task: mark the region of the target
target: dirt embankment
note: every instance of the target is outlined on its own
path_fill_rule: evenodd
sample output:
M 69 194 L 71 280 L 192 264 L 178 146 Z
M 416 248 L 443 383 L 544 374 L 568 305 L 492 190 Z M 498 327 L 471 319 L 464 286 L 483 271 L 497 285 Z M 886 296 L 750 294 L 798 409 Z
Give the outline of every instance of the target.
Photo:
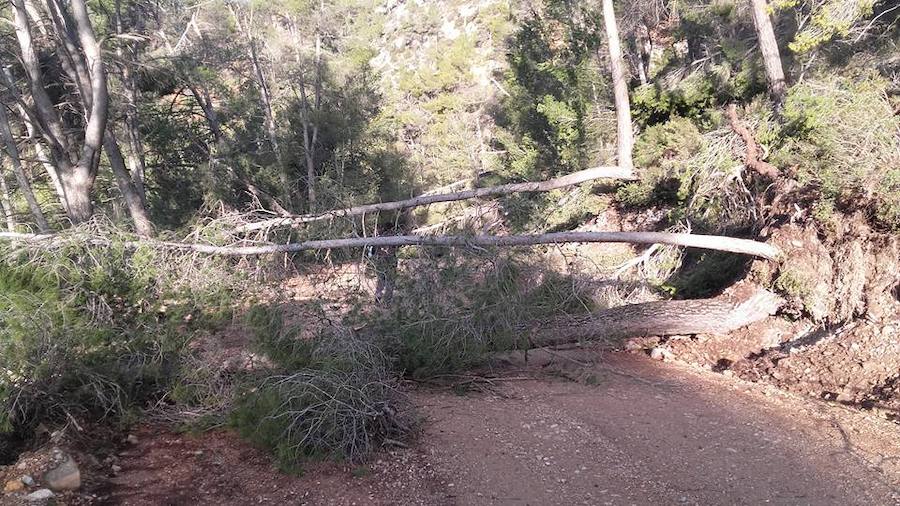
M 661 345 L 677 359 L 755 381 L 767 382 L 788 390 L 869 409 L 876 409 L 891 418 L 900 419 L 900 263 L 900 236 L 876 233 L 860 219 L 850 219 L 838 229 L 824 234 L 811 225 L 785 225 L 773 231 L 769 240 L 785 251 L 785 261 L 776 269 L 763 262 L 754 263 L 750 276 L 779 290 L 788 300 L 780 315 L 725 336 L 695 336 L 691 338 L 670 339 Z

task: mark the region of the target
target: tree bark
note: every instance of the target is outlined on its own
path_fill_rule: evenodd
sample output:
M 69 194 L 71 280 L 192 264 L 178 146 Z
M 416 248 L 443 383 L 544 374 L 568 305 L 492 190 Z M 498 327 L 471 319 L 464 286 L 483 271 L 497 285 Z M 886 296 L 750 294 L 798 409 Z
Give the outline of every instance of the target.
M 135 187 L 116 139 L 112 131 L 108 129 L 104 141 L 104 147 L 120 192 L 125 202 L 138 235 L 149 237 L 154 235 L 154 229 L 153 225 L 140 194 Z
M 50 147 L 54 158 L 68 162 L 68 148 L 62 123 L 46 90 L 30 30 L 30 22 L 24 6 L 23 0 L 10 0 L 14 16 L 14 26 L 17 40 L 20 47 L 22 64 L 28 79 L 29 86 L 34 102 L 35 108 L 42 132 Z
M 331 239 L 262 246 L 230 247 L 168 242 L 155 242 L 160 246 L 226 256 L 253 256 L 314 250 L 363 247 L 433 246 L 454 247 L 501 247 L 572 243 L 599 243 L 614 242 L 638 244 L 663 244 L 731 252 L 755 256 L 774 261 L 780 259 L 780 251 L 773 246 L 752 240 L 717 236 L 655 232 L 559 232 L 546 234 L 499 236 L 484 235 L 464 236 L 431 236 L 409 235 Z
M 80 168 L 95 176 L 99 163 L 100 152 L 106 133 L 108 114 L 108 98 L 107 78 L 100 47 L 95 37 L 84 0 L 70 0 L 73 15 L 79 40 L 85 59 L 90 78 L 91 92 L 90 110 L 85 128 L 82 150 L 78 164 Z M 90 218 L 92 214 L 92 207 L 86 216 L 75 217 L 80 221 Z
M 617 162 L 620 167 L 626 170 L 633 171 L 633 152 L 634 139 L 625 67 L 614 9 L 612 0 L 602 0 L 602 6 L 607 38 L 617 120 Z
M 41 133 L 48 144 L 69 204 L 67 209 L 70 220 L 75 223 L 88 220 L 94 214 L 90 194 L 96 175 L 107 122 L 108 106 L 108 93 L 105 70 L 99 45 L 96 40 L 84 0 L 70 0 L 73 28 L 69 23 L 60 4 L 53 0 L 49 0 L 48 4 L 57 26 L 57 35 L 62 41 L 65 54 L 61 60 L 75 68 L 71 69 L 82 96 L 86 121 L 80 152 L 66 136 L 60 116 L 45 89 L 41 70 L 30 31 L 30 23 L 23 0 L 9 0 L 13 8 L 15 32 L 21 51 L 21 58 L 29 82 Z M 78 72 L 79 61 L 87 70 Z M 80 47 L 84 58 L 83 62 L 76 47 Z M 78 41 L 77 46 L 73 40 L 77 35 Z
M 777 41 L 768 11 L 768 6 L 766 0 L 750 0 L 751 10 L 766 74 L 770 95 L 776 106 L 776 109 L 780 109 L 784 101 L 786 90 L 786 82 Z
M 35 123 L 35 116 L 26 106 L 21 96 L 10 69 L 8 66 L 4 66 L 0 73 L 8 91 L 12 94 L 17 106 L 20 118 L 25 126 L 27 134 L 31 140 L 36 158 L 46 171 L 52 183 L 64 212 L 68 215 L 68 201 L 63 187 L 59 177 L 59 171 L 52 158 L 46 151 L 39 137 L 39 133 Z
M 615 344 L 632 337 L 701 334 L 725 334 L 775 314 L 784 302 L 777 295 L 761 288 L 738 285 L 734 292 L 708 299 L 661 301 L 613 307 L 582 318 L 566 319 L 554 322 L 534 331 L 530 337 L 531 347 L 555 346 L 589 340 L 599 340 Z
M 140 122 L 139 117 L 137 85 L 132 71 L 132 60 L 136 60 L 136 50 L 129 44 L 127 48 L 129 53 L 126 58 L 121 44 L 115 49 L 121 63 L 121 80 L 126 100 L 125 109 L 125 126 L 128 146 L 127 157 L 128 166 L 132 183 L 142 201 L 146 206 L 146 193 L 144 181 L 146 166 L 139 126 Z M 125 31 L 122 16 L 120 0 L 116 0 L 115 6 L 116 24 L 116 33 L 121 36 Z
M 433 246 L 448 247 L 501 247 L 572 243 L 602 243 L 613 242 L 639 244 L 665 244 L 746 254 L 778 262 L 781 258 L 781 250 L 771 245 L 751 240 L 717 236 L 656 232 L 561 232 L 544 234 L 501 236 L 480 235 L 470 236 L 395 236 L 361 237 L 305 241 L 301 243 L 293 243 L 259 246 L 217 246 L 206 244 L 161 241 L 150 239 L 124 242 L 125 246 L 136 247 L 143 245 L 167 249 L 185 250 L 214 255 L 229 256 L 254 256 L 289 253 L 313 250 L 367 247 Z M 0 233 L 0 239 L 34 242 L 54 240 L 56 244 L 63 244 L 67 239 L 106 244 L 106 239 L 86 236 L 67 238 L 63 235 L 51 234 L 22 234 Z
M 5 145 L 5 149 L 10 160 L 14 174 L 18 183 L 19 188 L 28 206 L 37 227 L 40 232 L 47 232 L 50 228 L 45 216 L 31 188 L 31 184 L 26 175 L 22 166 L 18 149 L 10 127 L 9 119 L 4 106 L 0 104 L 0 136 Z
M 364 205 L 312 214 L 266 220 L 238 227 L 237 231 L 246 232 L 284 226 L 294 226 L 341 217 L 355 216 L 384 211 L 391 211 L 443 202 L 463 200 L 475 198 L 499 196 L 519 192 L 547 192 L 556 189 L 604 178 L 630 180 L 634 179 L 632 172 L 618 167 L 597 167 L 577 172 L 546 181 L 518 183 L 439 194 L 427 194 L 406 200 Z
M 2 209 L 6 223 L 7 228 L 10 232 L 14 232 L 17 224 L 15 217 L 15 212 L 12 206 L 9 189 L 7 184 L 5 172 L 2 170 L 2 166 L 0 166 L 0 206 Z
M 73 223 L 80 223 L 89 220 L 93 214 L 93 204 L 91 200 L 91 193 L 94 183 L 97 174 L 85 166 L 80 164 L 60 172 L 60 177 L 61 183 L 65 190 L 68 202 L 68 216 Z

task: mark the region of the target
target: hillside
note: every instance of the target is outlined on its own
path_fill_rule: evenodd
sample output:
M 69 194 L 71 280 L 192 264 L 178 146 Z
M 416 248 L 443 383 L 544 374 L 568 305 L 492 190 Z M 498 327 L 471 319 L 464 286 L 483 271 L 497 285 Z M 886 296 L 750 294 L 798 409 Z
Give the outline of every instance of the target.
M 277 1 L 13 0 L 2 5 L 0 107 L 0 252 L 0 503 L 118 504 L 287 502 L 304 504 L 739 503 L 889 504 L 898 501 L 899 471 L 893 464 L 900 418 L 900 13 L 894 1 L 636 0 L 389 0 Z

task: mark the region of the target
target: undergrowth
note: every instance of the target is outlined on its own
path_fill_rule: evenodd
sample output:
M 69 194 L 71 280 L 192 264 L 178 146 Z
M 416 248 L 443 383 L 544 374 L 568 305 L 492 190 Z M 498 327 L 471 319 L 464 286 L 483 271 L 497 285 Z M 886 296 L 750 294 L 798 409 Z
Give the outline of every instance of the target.
M 256 374 L 242 386 L 228 422 L 243 436 L 273 453 L 279 466 L 286 471 L 298 471 L 303 462 L 311 458 L 336 458 L 359 461 L 388 440 L 399 440 L 408 436 L 415 427 L 415 419 L 391 369 L 389 360 L 377 344 L 333 327 L 308 340 L 298 336 L 299 328 L 285 327 L 283 311 L 278 307 L 257 306 L 248 314 L 247 321 L 253 331 L 255 345 L 274 361 L 274 367 Z
M 785 105 L 783 125 L 776 124 L 768 113 L 760 113 L 764 119 L 760 126 L 760 140 L 774 147 L 770 158 L 774 164 L 791 172 L 801 184 L 815 192 L 816 197 L 814 219 L 827 226 L 835 211 L 850 212 L 861 209 L 871 217 L 874 223 L 889 230 L 900 231 L 900 118 L 895 114 L 887 95 L 888 82 L 876 76 L 855 79 L 832 76 L 810 79 L 790 89 Z
M 126 244 L 130 237 L 104 222 L 96 221 L 70 230 L 51 245 L 3 245 L 0 269 L 0 438 L 28 436 L 37 424 L 53 425 L 106 423 L 125 424 L 134 421 L 140 409 L 172 388 L 179 381 L 180 361 L 185 346 L 196 331 L 213 326 L 229 315 L 234 295 L 239 288 L 239 278 L 221 260 L 167 252 Z M 89 237 L 103 237 L 104 241 L 90 241 Z

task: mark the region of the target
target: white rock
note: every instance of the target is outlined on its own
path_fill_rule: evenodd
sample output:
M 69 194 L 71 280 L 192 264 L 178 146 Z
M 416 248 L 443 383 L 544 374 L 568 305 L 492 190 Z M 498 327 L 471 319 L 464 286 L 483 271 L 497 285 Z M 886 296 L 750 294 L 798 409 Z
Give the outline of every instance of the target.
M 25 500 L 28 501 L 34 502 L 47 500 L 54 497 L 54 493 L 48 489 L 40 489 L 25 496 Z
M 57 466 L 44 473 L 43 480 L 49 488 L 56 491 L 69 490 L 75 490 L 81 487 L 81 477 L 79 468 L 76 462 L 70 456 L 65 455 Z
M 650 357 L 651 359 L 660 361 L 671 360 L 674 358 L 674 355 L 667 349 L 659 347 L 655 347 L 651 350 Z

